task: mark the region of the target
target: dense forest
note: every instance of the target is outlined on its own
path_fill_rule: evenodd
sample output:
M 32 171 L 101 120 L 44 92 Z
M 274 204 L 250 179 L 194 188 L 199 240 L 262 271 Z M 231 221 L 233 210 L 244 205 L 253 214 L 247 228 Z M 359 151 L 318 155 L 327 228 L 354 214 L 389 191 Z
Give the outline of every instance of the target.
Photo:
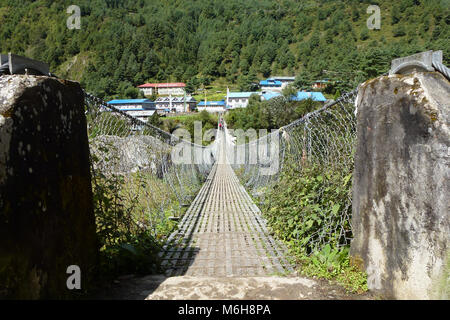
M 148 81 L 185 81 L 190 92 L 201 86 L 220 81 L 240 90 L 250 90 L 253 82 L 270 75 L 296 75 L 298 86 L 316 79 L 327 78 L 340 81 L 340 91 L 349 89 L 361 81 L 387 71 L 392 58 L 431 49 L 443 49 L 446 64 L 450 62 L 450 12 L 448 0 L 402 0 L 393 2 L 385 0 L 245 0 L 79 0 L 75 2 L 81 9 L 81 29 L 68 30 L 66 21 L 70 15 L 66 10 L 74 1 L 52 1 L 0 0 L 0 52 L 11 52 L 48 62 L 53 72 L 60 76 L 80 81 L 85 88 L 102 97 L 136 97 L 138 93 L 136 86 Z M 378 4 L 381 9 L 381 30 L 369 30 L 365 24 L 370 15 L 366 11 L 369 4 Z

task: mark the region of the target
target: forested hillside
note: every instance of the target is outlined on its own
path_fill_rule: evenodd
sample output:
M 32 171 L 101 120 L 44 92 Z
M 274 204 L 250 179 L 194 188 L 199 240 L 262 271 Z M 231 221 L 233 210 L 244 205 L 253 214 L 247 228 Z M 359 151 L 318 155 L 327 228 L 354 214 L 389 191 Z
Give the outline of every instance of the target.
M 52 71 L 60 76 L 80 81 L 90 91 L 103 97 L 135 97 L 138 93 L 134 87 L 147 81 L 185 81 L 191 91 L 200 86 L 220 79 L 241 90 L 248 90 L 253 80 L 271 75 L 297 75 L 300 83 L 321 78 L 329 78 L 342 81 L 341 90 L 348 89 L 361 81 L 387 71 L 391 58 L 430 49 L 443 49 L 447 65 L 450 57 L 450 17 L 448 0 L 403 0 L 399 1 L 325 0 L 226 0 L 103 0 L 52 1 L 0 0 L 0 51 L 24 55 L 50 63 Z M 378 4 L 381 9 L 381 30 L 368 30 L 366 24 L 369 15 L 366 11 L 369 4 Z M 69 30 L 65 24 L 69 15 L 66 11 L 71 4 L 81 6 L 81 30 Z

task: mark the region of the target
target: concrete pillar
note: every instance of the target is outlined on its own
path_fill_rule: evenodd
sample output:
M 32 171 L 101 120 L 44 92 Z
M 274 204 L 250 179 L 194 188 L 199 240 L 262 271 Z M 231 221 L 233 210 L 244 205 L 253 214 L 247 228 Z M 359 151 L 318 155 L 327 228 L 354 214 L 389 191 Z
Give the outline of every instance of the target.
M 353 221 L 354 239 L 351 245 L 351 254 L 355 263 L 359 263 L 368 272 L 368 288 L 388 298 L 407 299 L 449 299 L 449 258 L 450 216 L 449 212 L 450 162 L 450 83 L 438 72 L 416 72 L 408 75 L 393 75 L 380 77 L 366 82 L 360 87 L 357 100 L 357 140 L 353 192 Z
M 69 291 L 66 285 L 68 276 L 67 268 L 72 265 L 81 267 L 81 290 L 86 289 L 97 263 L 97 242 L 93 209 L 91 182 L 89 163 L 89 150 L 84 109 L 84 95 L 78 83 L 40 76 L 26 76 L 13 75 L 0 77 L 0 297 L 26 299 L 57 298 L 69 298 L 81 291 Z

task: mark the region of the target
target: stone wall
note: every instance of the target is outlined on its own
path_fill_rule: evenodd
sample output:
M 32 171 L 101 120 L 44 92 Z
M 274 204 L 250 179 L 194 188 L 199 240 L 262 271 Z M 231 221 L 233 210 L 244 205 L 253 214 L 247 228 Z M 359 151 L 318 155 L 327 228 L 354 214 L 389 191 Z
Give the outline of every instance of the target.
M 427 72 L 382 77 L 366 82 L 360 87 L 357 102 L 357 140 L 353 194 L 353 221 L 354 239 L 351 246 L 351 253 L 354 262 L 361 262 L 368 275 L 368 288 L 388 298 L 407 299 L 449 299 L 449 258 L 450 216 L 449 212 L 450 156 L 450 83 L 439 73 Z
M 82 290 L 86 289 L 97 263 L 97 243 L 94 218 L 89 163 L 89 151 L 84 110 L 84 96 L 79 84 L 47 77 L 31 76 L 1 76 L 0 81 L 0 297 L 26 299 L 65 298 L 73 297 L 76 293 L 67 289 L 66 282 L 69 276 L 66 272 L 69 265 L 78 265 L 81 269 Z

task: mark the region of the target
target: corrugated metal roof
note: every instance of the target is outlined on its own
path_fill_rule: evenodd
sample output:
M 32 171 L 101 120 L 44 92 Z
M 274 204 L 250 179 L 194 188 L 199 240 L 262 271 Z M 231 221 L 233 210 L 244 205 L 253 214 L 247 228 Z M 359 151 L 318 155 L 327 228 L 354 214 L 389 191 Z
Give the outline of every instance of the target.
M 296 96 L 293 97 L 292 100 L 297 101 L 299 101 L 307 99 L 311 99 L 315 101 L 325 102 L 327 100 L 324 95 L 320 92 L 305 92 L 299 91 Z
M 170 102 L 170 97 L 161 97 L 156 99 L 156 102 L 160 103 L 163 102 Z M 184 97 L 172 97 L 172 103 L 178 102 L 184 102 Z M 196 102 L 196 100 L 192 97 L 186 97 L 186 102 Z
M 149 109 L 142 109 L 144 108 L 135 109 L 119 108 L 118 109 L 125 112 L 128 111 L 149 111 Z
M 150 103 L 150 104 L 154 103 L 154 102 L 148 99 L 115 99 L 117 100 L 112 100 L 106 103 L 109 104 L 135 104 Z
M 273 77 L 266 79 L 269 80 L 277 80 L 284 81 L 282 80 L 287 81 L 295 81 L 295 77 L 291 76 L 273 76 Z
M 204 101 L 201 101 L 198 105 L 198 106 L 225 106 L 225 101 L 223 100 L 219 101 L 208 101 L 207 100 L 206 105 Z
M 230 98 L 248 98 L 252 95 L 255 94 L 259 94 L 259 92 L 230 92 L 228 96 Z
M 184 83 L 179 82 L 177 83 L 148 83 L 141 85 L 138 86 L 138 88 L 173 88 L 184 87 L 187 85 Z
M 320 92 L 308 92 L 298 91 L 297 94 L 291 97 L 291 100 L 296 101 L 301 101 L 307 99 L 311 99 L 315 101 L 325 102 L 327 100 L 324 95 Z M 262 94 L 265 100 L 269 100 L 275 97 L 281 96 L 281 93 L 275 92 L 267 92 Z
M 263 96 L 265 100 L 269 100 L 275 97 L 280 96 L 281 96 L 281 93 L 275 92 L 266 92 L 261 95 Z
M 260 85 L 263 86 L 282 86 L 282 82 L 274 80 L 268 79 L 266 80 L 264 80 L 260 81 Z

